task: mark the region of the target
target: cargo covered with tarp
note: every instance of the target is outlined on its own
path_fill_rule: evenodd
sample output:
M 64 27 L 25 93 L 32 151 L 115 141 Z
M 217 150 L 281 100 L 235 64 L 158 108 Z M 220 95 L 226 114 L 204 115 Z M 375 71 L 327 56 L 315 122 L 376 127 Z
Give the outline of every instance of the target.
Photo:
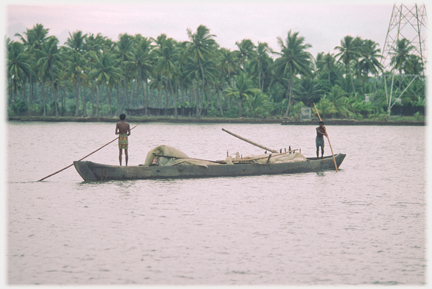
M 162 166 L 187 165 L 196 165 L 205 167 L 209 165 L 219 165 L 219 163 L 214 162 L 210 161 L 191 158 L 183 152 L 173 147 L 166 145 L 161 145 L 156 147 L 148 152 L 144 164 L 142 165 L 147 166 L 155 165 Z
M 210 165 L 232 165 L 238 163 L 249 163 L 264 164 L 269 163 L 273 164 L 278 163 L 288 163 L 304 161 L 307 159 L 299 152 L 294 152 L 256 155 L 240 158 L 237 152 L 237 157 L 228 156 L 225 160 L 214 161 L 204 160 L 189 157 L 187 154 L 173 147 L 166 145 L 160 145 L 149 151 L 143 165 L 146 166 L 156 165 L 161 166 L 190 165 L 202 166 L 206 167 Z

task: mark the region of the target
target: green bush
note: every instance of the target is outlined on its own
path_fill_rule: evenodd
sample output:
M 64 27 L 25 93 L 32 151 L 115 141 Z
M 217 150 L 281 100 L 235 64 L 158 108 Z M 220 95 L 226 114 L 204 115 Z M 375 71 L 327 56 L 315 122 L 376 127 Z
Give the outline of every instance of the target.
M 43 106 L 38 104 L 32 104 L 30 108 L 31 114 L 34 115 L 42 115 L 43 113 Z
M 289 113 L 289 116 L 295 118 L 293 119 L 297 120 L 297 121 L 301 119 L 301 109 L 304 107 L 306 107 L 302 101 L 298 101 L 300 102 L 297 102 L 293 105 L 291 105 Z
M 67 112 L 71 115 L 75 115 L 76 107 L 76 105 L 74 104 L 70 104 L 68 107 Z
M 13 101 L 11 106 L 12 110 L 13 113 L 17 115 L 22 115 L 26 113 L 27 111 L 27 106 L 24 100 L 20 99 Z

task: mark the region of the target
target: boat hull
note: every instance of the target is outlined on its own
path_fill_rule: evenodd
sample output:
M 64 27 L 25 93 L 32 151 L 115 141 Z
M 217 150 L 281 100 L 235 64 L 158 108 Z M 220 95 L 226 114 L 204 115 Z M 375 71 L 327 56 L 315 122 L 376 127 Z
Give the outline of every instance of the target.
M 307 158 L 306 161 L 288 163 L 264 164 L 246 164 L 224 165 L 211 165 L 207 166 L 187 165 L 165 166 L 117 166 L 101 164 L 88 161 L 75 161 L 74 165 L 77 171 L 85 181 L 125 180 L 145 179 L 182 178 L 230 177 L 228 176 L 247 176 L 260 175 L 283 174 L 311 172 L 330 170 L 336 170 L 332 156 L 321 158 Z M 338 169 L 342 163 L 346 155 L 338 153 L 335 157 Z

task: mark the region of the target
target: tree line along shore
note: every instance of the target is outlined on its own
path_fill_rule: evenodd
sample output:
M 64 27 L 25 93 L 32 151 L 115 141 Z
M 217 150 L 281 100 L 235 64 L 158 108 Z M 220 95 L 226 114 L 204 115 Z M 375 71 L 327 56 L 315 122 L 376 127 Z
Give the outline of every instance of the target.
M 131 123 L 150 123 L 154 122 L 165 123 L 182 123 L 186 124 L 201 123 L 226 123 L 249 124 L 271 124 L 294 125 L 317 125 L 319 120 L 318 118 L 306 121 L 293 121 L 286 118 L 215 118 L 203 117 L 199 118 L 193 117 L 180 117 L 176 118 L 172 117 L 127 117 L 127 121 Z M 388 125 L 393 126 L 403 126 L 407 125 L 412 126 L 425 126 L 426 124 L 425 118 L 413 117 L 392 117 L 385 119 L 358 120 L 352 119 L 334 119 L 324 120 L 326 125 L 380 125 L 384 126 Z M 8 121 L 25 121 L 54 122 L 119 122 L 119 117 L 74 117 L 36 116 L 9 116 Z
M 254 43 L 247 38 L 236 42 L 237 49 L 232 51 L 218 45 L 216 35 L 210 33 L 210 29 L 203 25 L 198 26 L 196 31 L 186 30 L 189 41 L 177 41 L 163 33 L 154 39 L 140 35 L 120 34 L 118 40 L 114 41 L 101 34 L 86 34 L 81 31 L 70 32 L 67 40 L 62 46 L 56 36 L 49 36 L 49 29 L 40 24 L 36 24 L 31 28 L 18 35 L 18 42 L 7 38 L 7 111 L 10 119 L 21 117 L 63 118 L 74 117 L 108 119 L 130 109 L 143 109 L 143 119 L 153 118 L 148 109 L 172 110 L 172 116 L 177 122 L 182 108 L 192 111 L 191 116 L 202 122 L 204 118 L 253 119 L 264 121 L 283 118 L 293 122 L 299 121 L 301 109 L 305 107 L 316 108 L 323 119 L 351 119 L 361 122 L 367 122 L 376 119 L 389 122 L 388 118 L 396 115 L 411 116 L 416 119 L 424 117 L 426 104 L 424 66 L 421 58 L 414 53 L 414 46 L 406 39 L 397 40 L 397 45 L 390 53 L 390 63 L 387 68 L 380 63 L 383 58 L 379 44 L 371 40 L 346 35 L 334 48 L 336 53 L 321 52 L 314 56 L 307 51 L 311 46 L 299 32 L 290 31 L 283 37 L 278 37 L 278 48 L 272 48 L 266 43 Z

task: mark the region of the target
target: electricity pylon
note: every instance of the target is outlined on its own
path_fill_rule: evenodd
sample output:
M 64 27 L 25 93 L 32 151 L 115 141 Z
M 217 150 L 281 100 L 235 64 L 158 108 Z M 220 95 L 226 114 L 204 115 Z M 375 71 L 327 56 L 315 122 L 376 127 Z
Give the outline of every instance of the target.
M 409 6 L 403 4 L 397 5 L 395 3 L 392 13 L 389 25 L 383 50 L 383 57 L 381 63 L 387 69 L 391 60 L 391 53 L 393 53 L 397 47 L 397 41 L 406 38 L 414 48 L 411 53 L 419 56 L 424 65 L 427 59 L 427 51 L 426 47 L 427 39 L 427 17 L 425 4 L 419 5 L 416 4 Z
M 425 95 L 418 92 L 416 88 L 412 86 L 413 81 L 420 78 L 425 84 L 425 78 L 427 58 L 427 19 L 426 8 L 424 4 L 420 5 L 416 4 L 409 6 L 403 4 L 397 5 L 395 3 L 392 13 L 383 50 L 383 56 L 381 63 L 385 70 L 392 72 L 382 75 L 385 91 L 386 99 L 388 106 L 389 115 L 392 107 L 397 103 L 401 103 L 402 96 L 410 95 L 415 97 L 419 103 L 425 102 Z M 424 68 L 422 75 L 413 75 L 401 74 L 396 76 L 394 68 L 390 67 L 391 57 L 396 51 L 398 41 L 406 38 L 413 47 L 410 53 L 419 56 Z

